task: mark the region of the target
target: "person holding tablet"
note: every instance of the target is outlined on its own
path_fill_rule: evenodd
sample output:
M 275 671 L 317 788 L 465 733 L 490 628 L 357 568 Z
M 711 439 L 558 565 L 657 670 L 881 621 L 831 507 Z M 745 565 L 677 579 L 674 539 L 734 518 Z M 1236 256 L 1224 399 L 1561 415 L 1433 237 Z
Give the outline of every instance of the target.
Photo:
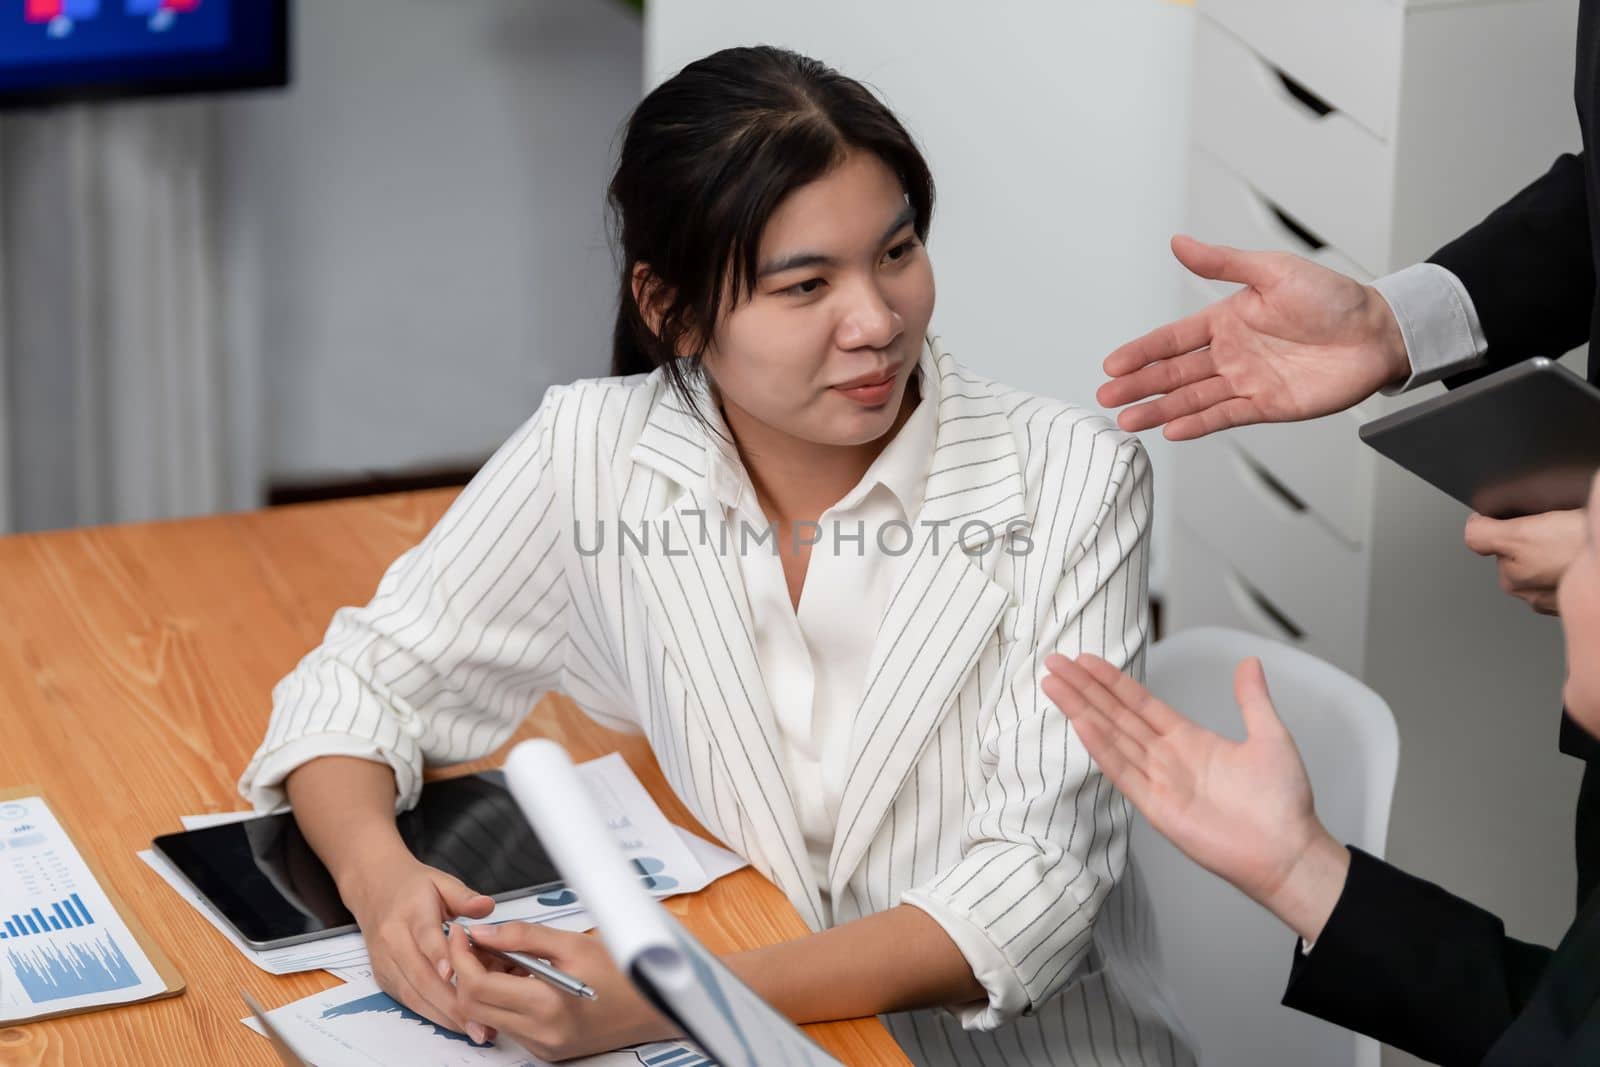
M 1002 387 L 966 369 L 926 335 L 936 295 L 927 247 L 934 186 L 925 161 L 898 119 L 860 84 L 811 59 L 765 47 L 725 50 L 692 64 L 647 95 L 629 120 L 610 192 L 621 252 L 612 378 L 554 387 L 421 543 L 393 564 L 366 607 L 341 609 L 323 641 L 276 687 L 268 732 L 239 785 L 259 808 L 287 800 L 366 936 L 380 984 L 416 1012 L 476 1037 L 500 1029 L 552 1060 L 663 1036 L 667 1023 L 639 998 L 592 938 L 517 924 L 474 933 L 487 948 L 542 956 L 597 991 L 589 1001 L 507 974 L 477 974 L 456 985 L 440 920 L 487 914 L 491 902 L 411 857 L 394 832 L 394 810 L 415 804 L 424 768 L 484 757 L 505 741 L 546 690 L 561 690 L 601 722 L 646 734 L 668 781 L 699 820 L 785 891 L 814 933 L 727 961 L 755 991 L 797 1023 L 878 1013 L 917 1063 L 1191 1064 L 1193 1056 L 1164 1020 L 1140 953 L 1144 916 L 1125 879 L 1130 811 L 1038 688 L 1044 654 L 1093 652 L 1137 675 L 1147 639 L 1146 550 L 1151 513 L 1150 466 L 1138 442 L 1098 414 Z
M 1184 319 L 1167 324 L 1113 351 L 1104 361 L 1109 380 L 1097 395 L 1108 408 L 1136 404 L 1118 415 L 1119 426 L 1134 431 L 1160 426 L 1171 440 L 1189 440 L 1239 425 L 1309 419 L 1349 409 L 1380 390 L 1400 390 L 1444 378 L 1447 386 L 1534 356 L 1555 357 L 1589 341 L 1588 380 L 1600 385 L 1600 316 L 1596 263 L 1600 253 L 1600 175 L 1593 156 L 1600 138 L 1600 1 L 1582 0 L 1577 31 L 1575 94 L 1583 151 L 1560 156 L 1547 172 L 1424 263 L 1413 265 L 1368 286 L 1291 254 L 1243 251 L 1176 236 L 1171 249 L 1186 268 L 1203 277 L 1242 284 L 1245 288 Z M 1580 549 L 1585 519 L 1577 509 L 1505 519 L 1473 514 L 1465 529 L 1467 547 L 1496 559 L 1503 588 L 1539 612 L 1554 613 L 1556 582 Z M 1563 713 L 1559 748 L 1586 763 L 1577 809 L 1577 852 L 1580 902 L 1600 881 L 1600 745 Z
M 1600 895 L 1591 896 L 1555 951 L 1508 938 L 1498 917 L 1333 838 L 1319 820 L 1304 765 L 1271 700 L 1259 659 L 1240 663 L 1234 686 L 1248 735 L 1236 743 L 1195 725 L 1102 658 L 1050 656 L 1043 688 L 1071 720 L 1100 767 L 1161 833 L 1192 859 L 1270 910 L 1299 936 L 1283 1003 L 1441 1064 L 1507 1067 L 1576 1067 L 1600 1062 Z M 1573 719 L 1590 737 L 1600 733 L 1600 484 L 1595 479 L 1578 554 L 1564 571 L 1557 592 L 1569 667 L 1563 695 Z

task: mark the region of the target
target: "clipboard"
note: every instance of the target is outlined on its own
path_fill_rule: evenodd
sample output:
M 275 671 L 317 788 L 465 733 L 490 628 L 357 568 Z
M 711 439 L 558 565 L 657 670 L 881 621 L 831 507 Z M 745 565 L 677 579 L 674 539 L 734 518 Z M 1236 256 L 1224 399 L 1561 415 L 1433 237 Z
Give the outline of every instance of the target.
M 79 847 L 66 818 L 52 803 L 51 811 L 103 892 L 156 971 L 164 987 L 161 991 L 137 999 L 102 1005 L 49 1011 L 5 1021 L 4 1026 L 13 1027 L 65 1016 L 92 1012 L 163 999 L 179 995 L 186 990 L 185 980 L 116 891 L 93 855 Z M 45 791 L 35 786 L 28 785 L 9 789 L 0 789 L 0 803 L 30 797 L 38 797 L 50 803 Z

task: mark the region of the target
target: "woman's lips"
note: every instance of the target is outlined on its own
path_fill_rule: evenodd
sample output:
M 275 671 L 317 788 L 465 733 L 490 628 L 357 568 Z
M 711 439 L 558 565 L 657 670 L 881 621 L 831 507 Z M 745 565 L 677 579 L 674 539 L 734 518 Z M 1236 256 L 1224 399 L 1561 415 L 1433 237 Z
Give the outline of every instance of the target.
M 865 407 L 876 407 L 885 403 L 892 397 L 899 371 L 891 371 L 887 376 L 881 379 L 860 384 L 835 386 L 835 390 Z

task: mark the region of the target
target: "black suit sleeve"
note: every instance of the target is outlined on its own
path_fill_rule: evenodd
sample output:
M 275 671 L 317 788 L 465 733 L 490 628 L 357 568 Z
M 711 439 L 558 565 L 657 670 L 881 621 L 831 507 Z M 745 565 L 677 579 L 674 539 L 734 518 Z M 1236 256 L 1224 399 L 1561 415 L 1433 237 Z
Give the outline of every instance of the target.
M 1432 884 L 1413 877 L 1353 847 L 1348 881 L 1328 922 L 1309 955 L 1297 951 L 1283 1004 L 1442 1064 L 1478 1064 L 1531 996 L 1552 951 L 1506 937 L 1500 919 Z
M 1485 220 L 1432 255 L 1429 260 L 1448 269 L 1461 280 L 1472 300 L 1487 338 L 1489 369 L 1497 369 L 1534 356 L 1556 357 L 1588 341 L 1595 294 L 1595 271 L 1582 155 L 1563 154 L 1550 170 L 1489 215 Z

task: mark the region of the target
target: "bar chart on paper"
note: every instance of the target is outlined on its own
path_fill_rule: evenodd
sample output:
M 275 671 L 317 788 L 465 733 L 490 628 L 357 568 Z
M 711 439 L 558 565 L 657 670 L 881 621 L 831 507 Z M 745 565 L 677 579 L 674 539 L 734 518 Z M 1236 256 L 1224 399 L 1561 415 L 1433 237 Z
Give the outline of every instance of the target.
M 0 1021 L 138 999 L 159 993 L 165 985 L 42 797 L 28 797 L 0 802 Z

